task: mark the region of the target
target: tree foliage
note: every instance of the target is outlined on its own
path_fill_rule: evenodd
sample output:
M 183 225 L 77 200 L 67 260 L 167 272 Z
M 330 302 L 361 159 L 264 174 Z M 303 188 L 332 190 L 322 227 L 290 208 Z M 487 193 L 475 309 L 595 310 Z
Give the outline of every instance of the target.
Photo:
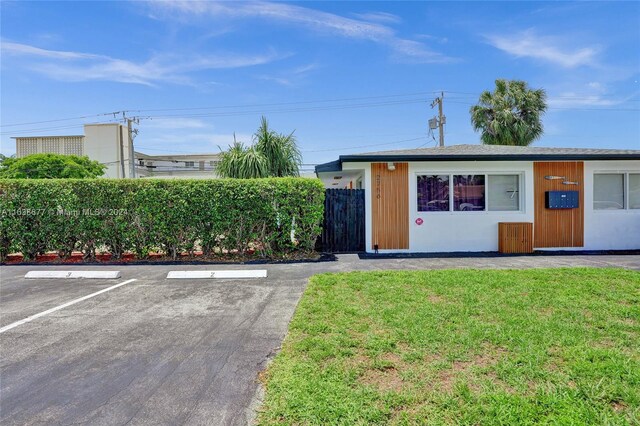
M 253 145 L 247 147 L 234 139 L 234 143 L 227 151 L 223 151 L 217 169 L 218 174 L 222 177 L 233 178 L 255 178 L 299 176 L 299 167 L 302 161 L 302 157 L 296 143 L 296 139 L 293 132 L 287 135 L 278 133 L 270 129 L 266 118 L 262 117 L 260 126 L 254 135 Z
M 527 146 L 543 135 L 543 125 L 540 118 L 547 108 L 545 91 L 541 89 L 533 90 L 528 88 L 527 83 L 523 81 L 498 79 L 495 83 L 496 87 L 494 92 L 484 91 L 480 96 L 478 104 L 470 108 L 472 126 L 475 131 L 481 131 L 481 139 L 483 144 L 492 145 L 504 145 Z
M 7 157 L 3 158 L 0 167 L 0 178 L 21 179 L 52 179 L 59 178 L 68 179 L 95 178 L 103 175 L 106 166 L 85 156 L 65 155 L 49 153 L 34 154 L 19 158 Z

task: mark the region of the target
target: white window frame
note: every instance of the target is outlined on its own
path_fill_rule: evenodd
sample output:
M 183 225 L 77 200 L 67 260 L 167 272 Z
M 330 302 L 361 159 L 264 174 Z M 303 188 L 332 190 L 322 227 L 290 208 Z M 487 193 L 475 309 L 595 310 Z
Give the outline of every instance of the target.
M 474 215 L 491 214 L 521 214 L 525 213 L 524 204 L 524 181 L 525 173 L 522 171 L 459 171 L 455 172 L 445 171 L 420 171 L 414 173 L 414 177 L 413 184 L 415 188 L 415 195 L 414 199 L 415 205 L 415 213 L 420 214 L 438 215 L 447 214 L 470 214 Z M 453 195 L 453 175 L 485 175 L 485 210 L 460 211 L 454 210 Z M 449 176 L 449 210 L 445 211 L 419 211 L 417 202 L 418 194 L 417 177 L 425 176 L 441 175 L 445 175 Z M 518 175 L 518 210 L 489 210 L 489 192 L 488 175 Z
M 629 205 L 630 183 L 629 174 L 640 174 L 640 171 L 626 170 L 627 171 L 615 170 L 600 170 L 594 172 L 593 176 L 591 192 L 591 208 L 594 213 L 599 214 L 625 214 L 631 212 L 636 212 L 640 213 L 640 209 L 631 209 Z M 623 175 L 623 199 L 624 205 L 622 209 L 598 209 L 594 208 L 595 198 L 594 194 L 595 188 L 595 181 L 596 175 Z

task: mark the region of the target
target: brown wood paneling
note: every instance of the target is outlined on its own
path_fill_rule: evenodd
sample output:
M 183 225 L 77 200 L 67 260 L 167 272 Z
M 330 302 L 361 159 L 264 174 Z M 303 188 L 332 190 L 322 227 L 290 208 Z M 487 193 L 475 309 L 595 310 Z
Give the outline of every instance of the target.
M 533 253 L 533 223 L 525 222 L 513 222 L 509 223 L 503 222 L 498 223 L 499 229 L 499 253 Z
M 371 163 L 372 179 L 372 250 L 377 245 L 379 249 L 409 249 L 409 210 L 408 163 L 395 163 L 395 170 L 388 170 L 388 163 Z
M 556 247 L 584 247 L 584 181 L 583 162 L 534 162 L 534 244 L 535 248 Z M 563 191 L 572 190 L 579 191 L 579 207 L 574 209 L 546 209 L 545 204 L 545 192 L 555 190 Z M 562 183 L 564 179 L 547 180 L 545 176 L 562 176 L 568 181 L 577 182 L 579 185 L 566 185 Z

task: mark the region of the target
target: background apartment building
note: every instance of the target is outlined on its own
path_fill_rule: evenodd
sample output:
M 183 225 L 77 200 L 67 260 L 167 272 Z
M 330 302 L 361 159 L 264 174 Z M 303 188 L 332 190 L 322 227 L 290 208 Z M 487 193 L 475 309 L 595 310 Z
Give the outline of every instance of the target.
M 126 126 L 116 123 L 107 124 L 89 124 L 84 126 L 84 135 L 16 137 L 16 154 L 18 158 L 37 153 L 54 153 L 66 155 L 73 155 L 86 156 L 101 163 L 106 166 L 104 177 L 109 178 L 142 178 L 146 177 L 163 178 L 216 178 L 215 170 L 219 155 L 214 153 L 198 154 L 185 154 L 149 155 L 135 151 Z

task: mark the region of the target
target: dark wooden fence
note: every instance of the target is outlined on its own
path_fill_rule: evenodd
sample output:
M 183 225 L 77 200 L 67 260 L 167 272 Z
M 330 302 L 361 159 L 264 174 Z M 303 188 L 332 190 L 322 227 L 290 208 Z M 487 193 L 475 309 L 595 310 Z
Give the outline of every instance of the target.
M 325 211 L 322 236 L 321 237 L 323 252 L 341 253 L 348 252 L 360 252 L 365 250 L 365 194 L 363 189 L 327 189 L 325 193 Z

